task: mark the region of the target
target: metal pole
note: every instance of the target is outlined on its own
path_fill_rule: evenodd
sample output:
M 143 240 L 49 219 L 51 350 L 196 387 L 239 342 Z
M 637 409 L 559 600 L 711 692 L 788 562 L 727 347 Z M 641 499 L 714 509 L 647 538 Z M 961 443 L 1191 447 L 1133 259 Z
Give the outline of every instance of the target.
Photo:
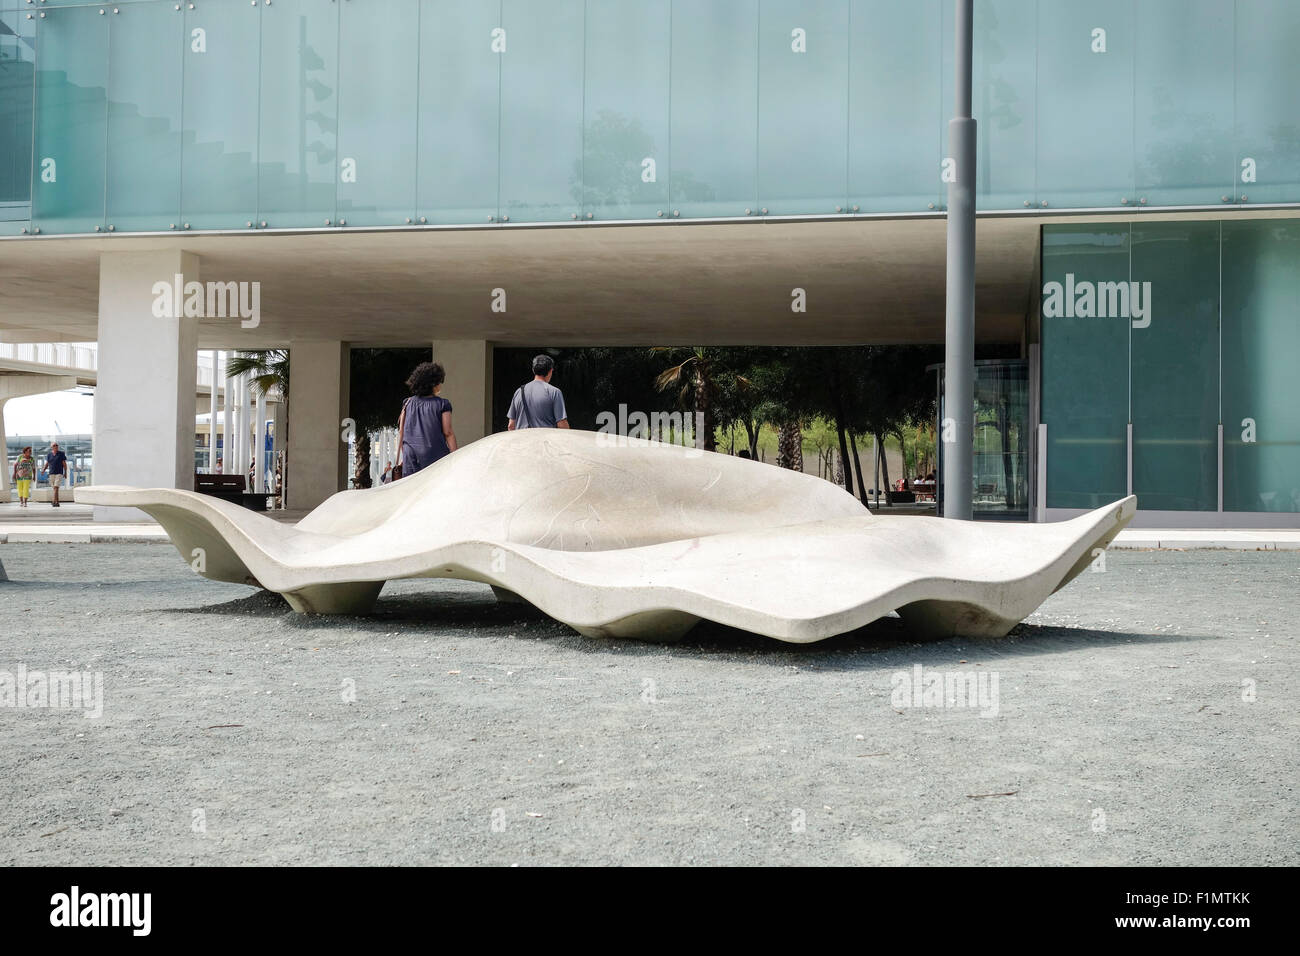
M 207 472 L 211 474 L 216 473 L 218 417 L 220 380 L 219 375 L 219 352 L 213 349 L 210 353 L 211 361 L 211 382 Z
M 266 474 L 265 425 L 267 414 L 267 406 L 266 395 L 259 390 L 256 396 L 256 407 L 254 428 L 255 478 L 255 490 L 260 494 L 267 490 Z
M 232 400 L 234 383 L 229 376 L 228 362 L 233 353 L 227 352 L 223 356 L 222 369 L 223 391 L 223 411 L 222 464 L 221 473 L 229 475 L 237 473 L 233 464 L 234 460 L 232 456 L 234 428 L 233 423 L 233 405 Z
M 976 157 L 976 122 L 971 116 L 972 90 L 973 0 L 955 0 L 955 72 L 956 82 L 954 115 L 949 125 L 950 156 L 955 166 L 948 187 L 944 417 L 942 438 L 945 444 L 943 464 L 945 518 L 968 519 L 972 518 L 973 465 L 975 211 Z

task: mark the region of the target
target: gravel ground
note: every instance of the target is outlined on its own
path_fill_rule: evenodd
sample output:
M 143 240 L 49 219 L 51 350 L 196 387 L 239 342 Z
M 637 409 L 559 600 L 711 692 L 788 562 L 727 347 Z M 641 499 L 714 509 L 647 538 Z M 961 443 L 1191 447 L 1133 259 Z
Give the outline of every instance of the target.
M 585 639 L 525 606 L 496 603 L 485 586 L 443 580 L 388 583 L 375 618 L 298 618 L 275 595 L 201 579 L 166 545 L 20 545 L 0 547 L 11 583 L 0 585 L 5 617 L 0 670 L 74 669 L 103 672 L 103 716 L 93 720 L 73 710 L 0 708 L 0 862 L 7 864 L 985 864 L 1293 864 L 1299 862 L 1297 799 L 1297 552 L 1110 552 L 1105 574 L 1085 573 L 1006 639 L 913 644 L 895 617 L 817 646 L 795 647 L 704 623 L 676 646 Z M 893 693 L 897 677 L 927 671 L 997 676 L 997 707 L 919 706 Z

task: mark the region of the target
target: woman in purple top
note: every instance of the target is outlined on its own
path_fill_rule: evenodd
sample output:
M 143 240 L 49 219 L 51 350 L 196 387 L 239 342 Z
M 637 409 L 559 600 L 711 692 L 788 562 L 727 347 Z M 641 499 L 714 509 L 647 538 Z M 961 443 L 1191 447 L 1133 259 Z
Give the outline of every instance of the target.
M 423 362 L 416 367 L 406 383 L 413 394 L 404 402 L 398 425 L 399 435 L 399 452 L 398 465 L 402 470 L 402 477 L 410 476 L 457 449 L 457 444 L 452 425 L 452 404 L 438 395 L 445 377 L 444 369 L 437 363 Z

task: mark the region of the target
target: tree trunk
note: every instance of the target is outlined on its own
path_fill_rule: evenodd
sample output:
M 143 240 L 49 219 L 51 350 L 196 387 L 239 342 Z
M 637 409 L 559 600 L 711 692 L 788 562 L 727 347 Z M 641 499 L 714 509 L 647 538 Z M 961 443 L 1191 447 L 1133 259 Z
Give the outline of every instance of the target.
M 842 482 L 847 492 L 853 495 L 852 478 L 852 467 L 850 463 L 847 443 L 844 429 L 837 417 L 836 422 L 840 455 L 839 456 L 839 473 L 836 478 Z
M 716 451 L 716 440 L 714 424 L 714 412 L 712 407 L 709 383 L 705 375 L 697 369 L 695 383 L 695 401 L 696 409 L 700 414 L 700 420 L 703 436 L 696 435 L 696 447 L 701 448 L 706 451 Z
M 758 442 L 757 429 L 756 425 L 747 418 L 742 420 L 742 424 L 746 433 L 747 441 L 747 446 L 751 460 L 758 460 L 757 447 Z
M 799 422 L 793 421 L 782 424 L 779 433 L 777 466 L 802 472 L 803 468 L 802 445 L 802 431 Z
M 859 496 L 864 506 L 867 506 L 868 500 L 863 478 L 862 468 L 856 443 L 856 437 L 851 431 L 849 435 L 852 449 L 854 469 L 856 472 L 856 478 L 859 491 Z
M 889 497 L 889 493 L 891 488 L 890 483 L 887 460 L 883 438 L 883 434 L 878 434 L 874 436 L 879 452 L 883 478 L 883 484 L 886 494 L 886 505 L 888 506 L 892 504 Z
M 356 435 L 354 448 L 355 460 L 354 480 L 360 488 L 370 488 L 372 484 L 370 473 L 370 436 L 363 432 Z

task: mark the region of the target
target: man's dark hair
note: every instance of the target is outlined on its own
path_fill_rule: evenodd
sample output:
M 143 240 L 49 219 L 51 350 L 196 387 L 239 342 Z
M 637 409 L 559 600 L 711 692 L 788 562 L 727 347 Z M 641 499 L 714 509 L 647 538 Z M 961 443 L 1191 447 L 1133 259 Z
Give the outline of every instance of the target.
M 555 366 L 554 360 L 549 355 L 543 354 L 539 354 L 532 359 L 532 370 L 535 375 L 544 376 L 553 370 Z
M 440 364 L 433 362 L 423 362 L 416 366 L 406 383 L 412 395 L 422 397 L 427 397 L 433 394 L 435 388 L 445 381 L 445 371 Z

